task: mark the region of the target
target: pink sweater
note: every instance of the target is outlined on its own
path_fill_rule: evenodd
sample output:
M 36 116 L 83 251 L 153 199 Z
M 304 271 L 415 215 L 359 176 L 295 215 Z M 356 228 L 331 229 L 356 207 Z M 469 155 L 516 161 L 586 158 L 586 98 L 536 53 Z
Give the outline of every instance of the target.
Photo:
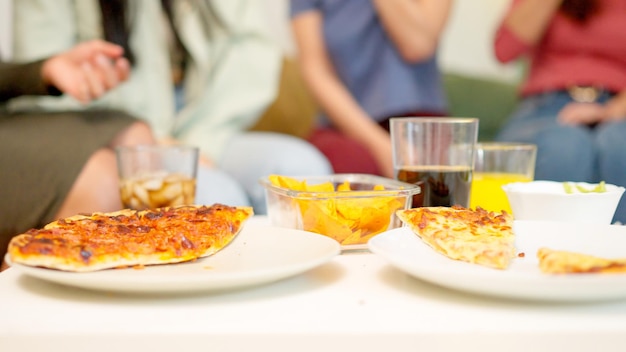
M 578 24 L 559 13 L 554 17 L 543 38 L 535 47 L 524 42 L 505 26 L 501 25 L 497 32 L 495 40 L 495 53 L 498 60 L 505 63 L 526 55 L 530 58 L 530 71 L 521 88 L 521 95 L 526 95 L 564 89 L 573 85 L 584 85 L 602 87 L 615 93 L 626 89 L 626 0 L 600 0 L 601 11 L 590 19 L 584 26 Z M 519 4 L 516 0 L 513 5 Z

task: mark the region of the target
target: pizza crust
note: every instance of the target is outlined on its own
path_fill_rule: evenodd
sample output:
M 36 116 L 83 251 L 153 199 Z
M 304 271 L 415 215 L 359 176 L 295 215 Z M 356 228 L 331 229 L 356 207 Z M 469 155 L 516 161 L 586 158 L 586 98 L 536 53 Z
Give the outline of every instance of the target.
M 252 207 L 233 207 L 217 204 L 212 206 L 189 206 L 140 211 L 126 210 L 109 213 L 96 213 L 89 215 L 78 215 L 55 221 L 38 230 L 34 229 L 13 238 L 8 246 L 8 257 L 11 262 L 20 264 L 74 272 L 88 272 L 113 268 L 179 263 L 209 256 L 216 253 L 227 246 L 241 230 L 245 221 L 253 215 Z

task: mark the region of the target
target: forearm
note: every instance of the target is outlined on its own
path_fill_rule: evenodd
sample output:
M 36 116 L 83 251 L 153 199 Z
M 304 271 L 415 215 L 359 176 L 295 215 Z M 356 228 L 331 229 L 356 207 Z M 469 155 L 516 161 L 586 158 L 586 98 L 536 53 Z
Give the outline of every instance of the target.
M 316 100 L 337 128 L 347 135 L 366 144 L 371 142 L 371 136 L 385 131 L 376 124 L 361 107 L 351 93 L 336 74 L 327 50 L 322 31 L 323 19 L 320 12 L 312 11 L 300 15 L 292 20 L 294 38 L 298 48 L 298 61 L 303 77 Z M 378 129 L 383 130 L 378 133 Z
M 353 97 L 342 82 L 340 82 L 334 74 L 327 69 L 320 67 L 314 67 L 303 65 L 303 76 L 314 97 L 335 127 L 344 134 L 358 141 L 367 146 L 371 143 L 372 139 L 376 136 L 384 132 L 367 114 Z
M 523 0 L 511 8 L 505 17 L 503 23 L 517 36 L 523 41 L 530 45 L 536 44 L 543 37 L 544 33 L 555 13 L 557 11 L 563 0 Z
M 418 62 L 430 57 L 434 54 L 448 17 L 452 1 L 448 0 L 372 0 L 385 30 L 404 59 L 410 62 Z
M 393 166 L 391 160 L 391 142 L 389 134 L 361 108 L 357 102 L 333 73 L 323 73 L 312 70 L 303 75 L 315 98 L 335 127 L 343 134 L 363 145 L 375 159 L 382 174 L 388 177 L 393 177 Z
M 23 95 L 59 95 L 60 91 L 46 84 L 42 78 L 41 74 L 41 70 L 44 60 L 38 61 L 26 64 L 0 64 L 0 101 L 5 101 Z

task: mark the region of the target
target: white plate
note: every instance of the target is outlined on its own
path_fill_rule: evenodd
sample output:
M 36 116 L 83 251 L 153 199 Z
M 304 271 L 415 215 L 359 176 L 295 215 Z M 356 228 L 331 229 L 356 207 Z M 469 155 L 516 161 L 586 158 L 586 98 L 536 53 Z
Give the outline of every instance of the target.
M 268 283 L 296 275 L 304 272 L 327 262 L 340 253 L 340 245 L 330 238 L 309 232 L 268 226 L 247 224 L 229 246 L 214 255 L 192 262 L 175 264 L 148 266 L 142 269 L 115 269 L 86 273 L 73 273 L 15 264 L 11 267 L 26 275 L 61 284 L 90 289 L 121 292 L 154 293 L 183 293 L 199 291 L 213 291 L 239 288 Z
M 555 249 L 575 251 L 600 256 L 619 258 L 626 258 L 626 226 L 610 225 L 579 224 L 531 221 L 514 221 L 517 251 L 525 253 L 524 257 L 516 258 L 507 270 L 499 270 L 450 259 L 441 255 L 428 246 L 407 227 L 390 230 L 371 239 L 368 244 L 370 250 L 386 259 L 395 267 L 417 278 L 449 288 L 480 294 L 519 299 L 557 301 L 585 301 L 626 298 L 626 274 L 587 274 L 547 275 L 540 272 L 536 255 L 537 249 L 543 246 Z

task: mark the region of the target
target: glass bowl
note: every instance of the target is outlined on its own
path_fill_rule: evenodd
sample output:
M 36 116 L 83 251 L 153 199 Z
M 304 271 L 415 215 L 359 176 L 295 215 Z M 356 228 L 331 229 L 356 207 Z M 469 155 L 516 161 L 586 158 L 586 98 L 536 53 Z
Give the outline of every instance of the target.
M 268 217 L 272 225 L 303 230 L 318 233 L 332 238 L 340 243 L 343 251 L 350 250 L 366 249 L 368 240 L 377 234 L 400 226 L 401 222 L 395 215 L 396 211 L 410 207 L 413 196 L 420 192 L 419 186 L 383 177 L 360 174 L 335 174 L 326 176 L 289 177 L 298 182 L 306 182 L 306 190 L 296 190 L 283 186 L 279 186 L 268 177 L 260 180 L 265 189 Z M 337 191 L 338 188 L 347 190 Z

